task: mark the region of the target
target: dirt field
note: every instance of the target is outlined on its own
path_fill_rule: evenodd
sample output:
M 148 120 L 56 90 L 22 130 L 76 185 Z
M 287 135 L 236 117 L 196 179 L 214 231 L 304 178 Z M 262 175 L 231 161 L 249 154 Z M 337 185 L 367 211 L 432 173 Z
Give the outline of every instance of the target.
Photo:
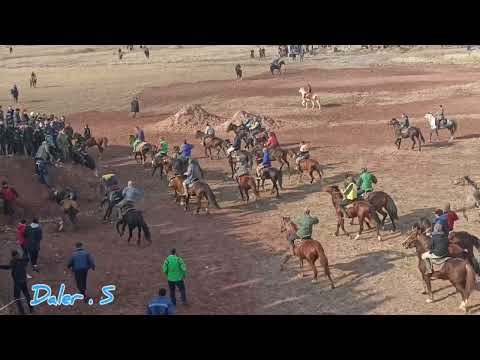
M 182 48 L 158 47 L 151 53 L 152 64 L 143 64 L 142 53 L 126 54 L 128 64 L 118 64 L 114 46 L 86 52 L 85 48 L 19 47 L 14 49 L 16 59 L 0 58 L 0 64 L 7 73 L 0 81 L 0 105 L 9 105 L 8 88 L 16 81 L 29 110 L 65 113 L 77 130 L 87 122 L 95 135 L 107 135 L 112 143 L 100 164 L 101 172 L 116 171 L 123 183 L 132 178 L 147 194 L 140 205 L 153 234 L 153 244 L 149 247 L 138 247 L 117 236 L 112 226 L 100 224 L 97 199 L 88 183 L 96 181 L 91 171 L 75 168 L 59 169 L 58 182 L 79 187 L 81 199 L 81 229 L 74 233 L 54 233 L 47 224 L 39 262 L 42 270 L 30 283 L 48 283 L 55 289 L 64 281 L 71 292 L 75 291 L 73 276 L 64 273 L 65 263 L 77 241 L 81 240 L 96 257 L 97 269 L 89 275 L 90 293 L 98 298 L 103 285 L 116 284 L 115 303 L 106 306 L 38 307 L 39 314 L 142 314 L 148 301 L 166 281 L 161 269 L 164 258 L 174 246 L 186 261 L 189 273 L 186 282 L 191 307 L 177 309 L 181 314 L 458 314 L 459 297 L 447 282 L 433 281 L 436 303 L 426 305 L 414 251 L 401 248 L 403 233 L 384 231 L 382 243 L 369 231 L 356 241 L 343 236 L 333 237 L 336 220 L 330 197 L 321 190 L 325 185 L 342 183 L 346 171 L 357 171 L 366 166 L 374 171 L 379 180 L 377 188 L 391 194 L 398 207 L 402 232 L 422 216 L 430 216 L 434 209 L 450 201 L 453 209 L 462 206 L 463 189 L 451 185 L 455 178 L 469 174 L 475 181 L 480 179 L 476 155 L 480 149 L 480 71 L 471 53 L 466 61 L 463 49 L 421 49 L 406 51 L 394 49 L 373 54 L 358 50 L 337 54 L 322 53 L 302 63 L 287 64 L 287 74 L 272 77 L 268 71 L 268 61 L 248 60 L 248 50 L 253 46 Z M 298 174 L 284 174 L 284 190 L 278 200 L 263 192 L 259 201 L 247 205 L 242 204 L 236 185 L 229 178 L 226 160 L 207 160 L 191 129 L 188 133 L 161 132 L 172 145 L 188 139 L 195 145 L 194 155 L 198 156 L 221 207 L 210 215 L 194 216 L 176 205 L 164 182 L 133 161 L 126 140 L 137 123 L 145 129 L 147 140 L 157 142 L 162 122 L 187 104 L 199 104 L 210 113 L 229 118 L 241 110 L 269 116 L 285 125 L 276 132 L 282 145 L 297 145 L 301 139 L 312 143 L 312 156 L 324 164 L 325 178 L 312 185 L 298 182 Z M 313 237 L 321 242 L 329 259 L 336 289 L 331 290 L 322 275 L 318 284 L 311 284 L 311 273 L 304 279 L 297 279 L 298 264 L 292 259 L 287 270 L 280 273 L 279 266 L 287 245 L 284 234 L 280 234 L 280 215 L 300 215 L 307 206 L 320 220 Z M 58 209 L 46 201 L 46 195 L 35 181 L 29 160 L 0 159 L 0 178 L 6 177 L 20 191 L 27 214 L 40 214 L 44 219 L 58 215 Z M 410 115 L 412 125 L 420 127 L 427 142 L 420 152 L 410 150 L 411 140 L 404 141 L 399 152 L 393 144 L 393 133 L 386 123 L 393 117 L 399 117 L 403 111 Z M 430 144 L 424 114 L 443 104 L 447 115 L 459 121 L 457 140 L 448 144 L 446 132 L 441 131 L 441 141 Z M 322 111 L 302 110 L 298 89 L 308 82 L 321 97 Z M 6 262 L 14 245 L 14 232 L 0 233 L 0 262 Z M 10 302 L 11 280 L 6 271 L 0 275 L 0 304 Z M 127 115 L 130 97 L 139 92 L 143 113 L 136 121 Z M 472 212 L 471 221 L 460 220 L 455 227 L 480 236 L 476 214 Z M 38 64 L 39 89 L 24 89 L 32 64 Z M 247 78 L 240 82 L 232 81 L 235 62 L 245 64 Z M 472 314 L 480 310 L 480 293 L 474 292 L 471 299 Z M 359 226 L 346 225 L 353 234 Z M 267 46 L 267 59 L 273 50 Z

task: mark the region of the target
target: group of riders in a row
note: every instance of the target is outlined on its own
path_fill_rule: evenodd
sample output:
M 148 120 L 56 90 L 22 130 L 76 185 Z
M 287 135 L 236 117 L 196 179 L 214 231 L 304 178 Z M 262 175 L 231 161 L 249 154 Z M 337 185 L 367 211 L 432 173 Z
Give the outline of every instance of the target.
M 438 128 L 445 127 L 447 124 L 447 119 L 445 116 L 443 105 L 439 105 L 439 109 L 435 115 L 435 126 Z M 410 123 L 408 115 L 405 113 L 403 113 L 401 118 L 403 122 L 401 124 L 401 130 L 407 132 L 410 127 Z

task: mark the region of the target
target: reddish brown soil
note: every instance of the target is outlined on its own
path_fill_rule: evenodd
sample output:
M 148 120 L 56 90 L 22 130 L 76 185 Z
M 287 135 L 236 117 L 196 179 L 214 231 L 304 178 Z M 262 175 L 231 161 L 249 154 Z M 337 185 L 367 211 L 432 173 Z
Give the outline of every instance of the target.
M 207 180 L 214 189 L 222 209 L 195 216 L 175 205 L 164 181 L 150 175 L 149 170 L 133 162 L 126 140 L 136 124 L 147 127 L 171 115 L 161 110 L 165 106 L 180 106 L 213 95 L 228 99 L 244 99 L 247 108 L 250 96 L 274 98 L 293 94 L 308 81 L 315 90 L 323 93 L 388 91 L 394 94 L 468 83 L 480 78 L 480 72 L 465 72 L 453 67 L 439 67 L 434 69 L 364 69 L 295 71 L 274 79 L 267 74 L 237 82 L 227 81 L 209 81 L 193 84 L 181 84 L 145 90 L 142 99 L 147 111 L 136 120 L 121 112 L 92 112 L 70 115 L 69 119 L 77 129 L 88 123 L 95 134 L 108 136 L 111 144 L 100 163 L 102 172 L 115 171 L 123 183 L 132 178 L 147 194 L 140 205 L 153 234 L 153 245 L 139 247 L 118 236 L 111 225 L 101 225 L 91 188 L 84 183 L 94 178 L 88 170 L 76 172 L 75 184 L 80 190 L 82 199 L 81 230 L 61 234 L 46 232 L 40 257 L 41 271 L 31 282 L 44 282 L 57 288 L 64 281 L 71 292 L 75 291 L 73 277 L 64 271 L 65 262 L 79 239 L 96 257 L 98 269 L 90 274 L 89 287 L 91 293 L 98 299 L 101 286 L 111 284 L 117 285 L 114 303 L 103 307 L 82 305 L 58 308 L 40 305 L 38 312 L 44 314 L 142 314 L 148 301 L 166 281 L 161 269 L 164 258 L 174 246 L 188 265 L 187 290 L 191 304 L 189 308 L 179 308 L 180 314 L 265 314 L 333 313 L 352 314 L 375 313 L 455 313 L 458 302 L 447 283 L 434 282 L 442 300 L 431 305 L 425 305 L 413 251 L 400 248 L 400 233 L 386 235 L 384 242 L 378 243 L 371 232 L 356 242 L 345 237 L 332 238 L 336 222 L 328 196 L 321 192 L 320 184 L 299 184 L 285 175 L 286 190 L 278 200 L 263 192 L 261 201 L 246 206 L 240 202 L 237 187 L 229 180 L 225 160 L 200 160 L 207 173 Z M 356 171 L 367 164 L 381 179 L 380 187 L 394 197 L 400 210 L 402 229 L 447 201 L 456 202 L 458 190 L 446 185 L 456 176 L 480 173 L 473 163 L 478 148 L 480 103 L 477 96 L 458 96 L 449 98 L 389 105 L 347 103 L 343 104 L 325 104 L 321 112 L 305 112 L 288 119 L 293 123 L 308 117 L 314 123 L 310 127 L 276 131 L 282 144 L 296 144 L 301 140 L 313 142 L 313 156 L 326 166 L 326 183 L 340 183 L 344 171 Z M 315 236 L 325 247 L 338 288 L 331 292 L 323 278 L 319 285 L 312 285 L 308 279 L 298 280 L 294 277 L 298 269 L 293 265 L 284 274 L 278 271 L 285 244 L 284 235 L 279 233 L 279 215 L 284 214 L 298 215 L 307 205 L 321 219 Z M 425 146 L 422 153 L 408 151 L 411 142 L 407 139 L 399 152 L 393 147 L 392 131 L 385 122 L 407 111 L 429 140 L 422 114 L 436 109 L 440 101 L 460 122 L 459 138 L 454 144 L 438 143 Z M 53 211 L 32 174 L 28 163 L 2 159 L 2 168 L 33 213 L 44 215 Z M 180 143 L 185 137 L 196 145 L 194 156 L 203 157 L 203 152 L 192 134 L 163 133 L 171 144 Z M 10 283 L 2 276 L 1 298 L 3 304 L 9 299 Z M 475 226 L 461 221 L 459 226 L 475 233 Z M 147 140 L 157 141 L 159 134 L 147 133 Z M 4 250 L 0 259 L 4 263 L 8 257 Z M 477 296 L 472 300 L 477 310 L 479 301 Z M 5 237 L 12 239 L 14 235 L 8 232 Z M 354 232 L 357 227 L 346 226 Z

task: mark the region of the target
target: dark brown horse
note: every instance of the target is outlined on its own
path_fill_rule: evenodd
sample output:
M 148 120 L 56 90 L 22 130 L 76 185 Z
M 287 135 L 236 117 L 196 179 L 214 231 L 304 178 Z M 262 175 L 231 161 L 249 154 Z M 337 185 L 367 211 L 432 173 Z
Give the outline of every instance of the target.
M 363 222 L 365 221 L 369 229 L 371 229 L 370 221 L 374 221 L 376 225 L 377 240 L 381 241 L 382 239 L 380 235 L 380 221 L 374 207 L 369 202 L 362 200 L 357 200 L 352 204 L 350 208 L 347 208 L 347 213 L 350 218 L 358 218 L 360 226 L 359 231 L 354 240 L 358 239 L 363 231 Z M 332 203 L 335 209 L 337 218 L 337 228 L 334 236 L 338 236 L 340 227 L 341 227 L 345 235 L 349 236 L 349 234 L 344 227 L 344 216 L 339 204 L 343 201 L 343 196 L 338 186 L 334 185 L 326 188 L 324 191 L 330 194 L 332 199 Z
M 275 190 L 277 199 L 279 196 L 279 191 L 278 187 L 283 190 L 283 178 L 282 171 L 273 167 L 269 167 L 261 170 L 261 174 L 260 178 L 257 178 L 257 186 L 260 188 L 261 185 L 262 190 L 265 191 L 264 184 L 266 179 L 268 179 L 272 181 L 272 187 L 271 194 L 273 194 Z
M 394 143 L 396 144 L 398 149 L 400 149 L 402 139 L 409 138 L 412 140 L 412 145 L 411 149 L 413 150 L 417 142 L 418 142 L 419 151 L 421 151 L 421 141 L 425 144 L 425 140 L 420 129 L 416 127 L 409 127 L 406 132 L 402 131 L 402 127 L 397 119 L 393 118 L 389 124 L 393 127 L 396 139 Z
M 249 151 L 245 150 L 239 150 L 241 151 L 237 151 L 237 155 L 230 154 L 227 159 L 231 169 L 232 177 L 233 181 L 236 169 L 237 162 L 237 158 L 242 156 L 246 157 L 249 164 L 250 164 L 250 168 L 253 163 L 253 156 Z
M 244 202 L 246 197 L 246 202 L 248 205 L 249 199 L 249 190 L 253 190 L 257 200 L 260 196 L 255 178 L 249 175 L 243 175 L 238 177 L 237 181 L 239 190 L 243 201 Z M 245 193 L 245 197 L 244 196 Z
M 78 133 L 74 133 L 73 138 L 76 142 L 77 144 L 81 144 L 86 146 L 88 148 L 97 146 L 99 152 L 99 156 L 100 158 L 104 151 L 104 149 L 108 147 L 108 138 L 106 137 L 98 137 L 100 138 L 91 137 L 87 139 L 85 139 L 82 135 Z
M 141 143 L 135 148 L 133 148 L 133 145 L 136 139 L 135 135 L 129 135 L 129 144 L 132 146 L 134 155 L 134 159 L 138 162 L 137 158 L 140 157 L 141 164 L 144 165 L 147 160 L 147 154 L 153 152 L 153 148 L 154 148 L 152 144 L 145 142 Z
M 302 271 L 299 275 L 299 277 L 304 277 L 303 264 L 304 259 L 308 262 L 312 269 L 314 277 L 311 283 L 316 283 L 318 272 L 315 263 L 318 258 L 320 263 L 324 269 L 324 273 L 328 278 L 332 289 L 336 288 L 335 287 L 330 273 L 328 260 L 326 256 L 323 248 L 320 242 L 315 240 L 301 240 L 300 245 L 294 245 L 292 249 L 293 254 L 287 253 L 281 265 L 280 270 L 283 272 L 284 266 L 291 257 L 294 256 L 298 257 Z M 296 234 L 298 230 L 298 226 L 291 221 L 290 217 L 282 217 L 281 224 L 281 233 L 287 232 L 287 242 L 292 234 Z
M 418 267 L 424 282 L 424 287 L 429 296 L 426 303 L 432 303 L 434 299 L 431 287 L 431 279 L 434 278 L 445 280 L 449 280 L 451 283 L 461 295 L 462 301 L 459 307 L 463 311 L 468 312 L 468 300 L 472 291 L 476 288 L 475 271 L 468 261 L 461 258 L 452 258 L 447 260 L 439 271 L 435 271 L 431 274 L 427 272 L 425 261 L 422 259 L 422 255 L 430 249 L 430 239 L 419 229 L 415 229 L 409 234 L 402 245 L 407 249 L 415 247 L 418 259 Z
M 310 183 L 312 184 L 315 179 L 313 175 L 315 171 L 319 175 L 319 180 L 321 180 L 323 173 L 321 166 L 317 160 L 312 159 L 308 158 L 309 159 L 304 159 L 300 160 L 297 164 L 297 169 L 299 172 L 299 181 L 302 181 L 303 176 L 303 172 L 307 172 L 310 176 L 311 180 Z M 291 159 L 295 159 L 299 154 L 290 149 L 288 153 Z
M 181 198 L 185 198 L 185 211 L 188 211 L 188 207 L 191 196 L 196 196 L 197 200 L 197 207 L 196 214 L 199 214 L 201 206 L 202 199 L 206 199 L 209 205 L 214 207 L 218 209 L 220 208 L 217 202 L 214 194 L 209 185 L 203 182 L 199 181 L 195 182 L 188 190 L 188 193 L 185 197 L 183 186 L 184 176 L 176 176 L 169 180 L 169 186 L 174 190 L 176 198 L 176 203 Z M 206 213 L 210 213 L 208 207 L 205 207 Z
M 220 158 L 220 152 L 223 152 L 224 155 L 227 156 L 226 150 L 227 150 L 226 142 L 223 140 L 217 137 L 211 137 L 213 138 L 209 138 L 205 139 L 204 145 L 205 155 L 206 156 L 213 160 L 212 152 L 212 148 L 213 149 L 217 151 L 216 155 L 219 160 Z M 197 139 L 202 139 L 205 137 L 205 133 L 201 131 L 197 131 L 195 137 Z M 208 150 L 208 155 L 207 153 Z
M 389 216 L 392 224 L 392 232 L 396 231 L 396 227 L 395 220 L 399 220 L 397 208 L 394 201 L 389 195 L 384 192 L 380 191 L 376 191 L 366 194 L 366 199 L 375 209 L 379 213 L 384 217 L 381 221 L 382 226 L 384 226 L 387 215 Z

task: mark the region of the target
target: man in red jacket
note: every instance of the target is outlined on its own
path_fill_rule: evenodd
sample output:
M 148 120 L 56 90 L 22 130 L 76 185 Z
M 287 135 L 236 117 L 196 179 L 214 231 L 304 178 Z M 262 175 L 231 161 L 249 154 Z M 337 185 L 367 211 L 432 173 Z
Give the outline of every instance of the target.
M 447 224 L 449 232 L 453 231 L 454 227 L 454 222 L 458 220 L 459 219 L 456 213 L 455 212 L 450 210 L 450 203 L 447 203 L 444 208 L 444 214 L 448 215 L 447 216 Z
M 272 149 L 279 146 L 279 143 L 275 134 L 276 133 L 270 132 L 269 135 L 269 137 L 266 144 L 267 148 Z
M 0 194 L 0 196 L 3 200 L 4 206 L 4 211 L 5 215 L 8 215 L 13 216 L 14 212 L 14 203 L 15 201 L 19 196 L 17 192 L 14 188 L 10 187 L 6 181 L 2 181 L 2 188 Z

